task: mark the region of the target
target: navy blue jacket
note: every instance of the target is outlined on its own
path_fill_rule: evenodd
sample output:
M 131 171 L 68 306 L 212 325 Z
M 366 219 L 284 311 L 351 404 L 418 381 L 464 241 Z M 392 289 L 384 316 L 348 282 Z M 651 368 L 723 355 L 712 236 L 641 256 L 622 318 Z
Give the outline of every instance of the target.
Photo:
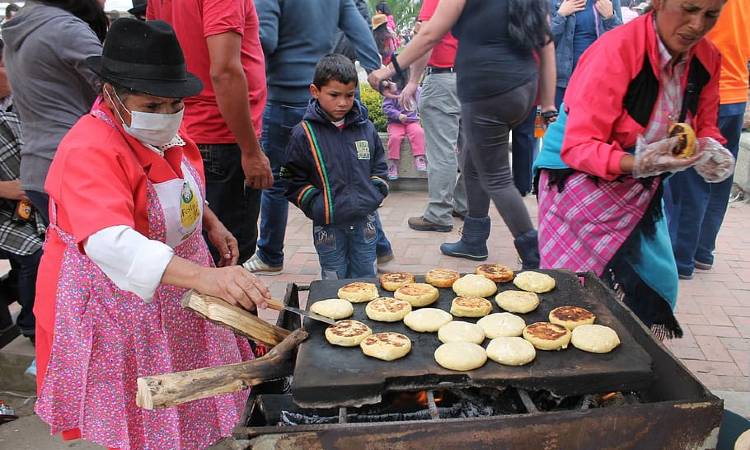
M 368 117 L 366 108 L 355 100 L 354 107 L 345 117 L 344 127 L 340 130 L 325 116 L 316 100 L 311 100 L 302 122 L 293 128 L 286 151 L 287 159 L 281 172 L 286 181 L 286 197 L 309 217 L 315 225 L 338 224 L 346 225 L 362 220 L 369 214 L 375 211 L 388 193 L 388 185 L 385 180 L 387 169 L 383 145 L 374 126 Z
M 265 57 L 269 101 L 287 104 L 304 104 L 310 99 L 309 85 L 313 77 L 316 65 L 322 56 L 330 53 L 334 45 L 337 31 L 341 29 L 352 44 L 362 67 L 368 72 L 380 68 L 380 58 L 369 25 L 360 13 L 352 0 L 254 0 L 260 24 L 260 39 Z
M 574 54 L 573 43 L 576 21 L 576 15 L 572 14 L 566 17 L 559 16 L 558 12 L 563 0 L 550 0 L 550 11 L 551 31 L 555 45 L 557 73 L 556 86 L 565 89 L 574 69 Z M 594 7 L 594 12 L 596 20 L 596 29 L 599 36 L 623 23 L 622 19 L 621 0 L 612 0 L 613 10 L 614 14 L 611 18 L 604 20 Z

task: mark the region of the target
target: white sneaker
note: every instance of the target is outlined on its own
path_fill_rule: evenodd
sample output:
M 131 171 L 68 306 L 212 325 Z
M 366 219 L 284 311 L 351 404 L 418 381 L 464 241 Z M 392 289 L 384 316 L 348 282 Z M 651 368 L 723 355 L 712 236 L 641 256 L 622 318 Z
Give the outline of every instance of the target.
M 243 268 L 253 273 L 265 274 L 270 275 L 275 275 L 280 274 L 283 270 L 283 266 L 271 266 L 262 261 L 255 253 L 253 256 L 242 264 Z

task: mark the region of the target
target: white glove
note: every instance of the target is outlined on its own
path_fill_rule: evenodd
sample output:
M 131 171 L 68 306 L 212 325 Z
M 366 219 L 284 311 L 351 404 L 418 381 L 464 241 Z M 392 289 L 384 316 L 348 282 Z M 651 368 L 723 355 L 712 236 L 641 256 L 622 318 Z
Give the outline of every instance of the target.
M 735 167 L 735 159 L 729 150 L 724 147 L 717 141 L 710 137 L 698 138 L 698 146 L 702 155 L 701 160 L 695 165 L 695 169 L 698 174 L 702 176 L 705 181 L 709 183 L 718 183 L 724 181 L 732 175 Z
M 675 156 L 673 150 L 678 146 L 678 137 L 673 137 L 647 144 L 642 136 L 638 136 L 635 153 L 635 160 L 632 175 L 636 178 L 643 178 L 655 176 L 668 172 L 677 172 L 685 170 L 694 165 L 701 159 L 701 153 L 700 151 L 690 158 L 679 158 Z

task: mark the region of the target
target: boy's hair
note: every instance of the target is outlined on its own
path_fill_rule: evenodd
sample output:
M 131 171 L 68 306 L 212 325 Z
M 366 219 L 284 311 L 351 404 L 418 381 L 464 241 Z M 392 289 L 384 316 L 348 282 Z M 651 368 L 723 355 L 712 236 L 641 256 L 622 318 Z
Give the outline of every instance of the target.
M 350 59 L 343 55 L 339 54 L 330 54 L 323 57 L 316 66 L 313 83 L 319 90 L 333 80 L 345 84 L 353 83 L 358 84 L 358 77 L 354 63 Z

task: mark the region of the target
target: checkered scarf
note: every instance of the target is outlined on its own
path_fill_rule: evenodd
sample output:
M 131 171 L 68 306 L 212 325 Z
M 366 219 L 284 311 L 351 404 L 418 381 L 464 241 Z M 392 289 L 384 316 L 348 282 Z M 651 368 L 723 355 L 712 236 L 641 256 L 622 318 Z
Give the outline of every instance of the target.
M 541 268 L 563 268 L 581 272 L 592 271 L 601 277 L 605 269 L 616 253 L 633 231 L 648 209 L 649 204 L 658 187 L 659 179 L 654 179 L 651 189 L 647 189 L 639 180 L 629 177 L 609 182 L 594 178 L 585 173 L 575 172 L 568 177 L 561 192 L 556 185 L 549 186 L 547 170 L 541 170 L 539 182 L 539 208 L 546 213 L 539 218 L 539 232 Z

